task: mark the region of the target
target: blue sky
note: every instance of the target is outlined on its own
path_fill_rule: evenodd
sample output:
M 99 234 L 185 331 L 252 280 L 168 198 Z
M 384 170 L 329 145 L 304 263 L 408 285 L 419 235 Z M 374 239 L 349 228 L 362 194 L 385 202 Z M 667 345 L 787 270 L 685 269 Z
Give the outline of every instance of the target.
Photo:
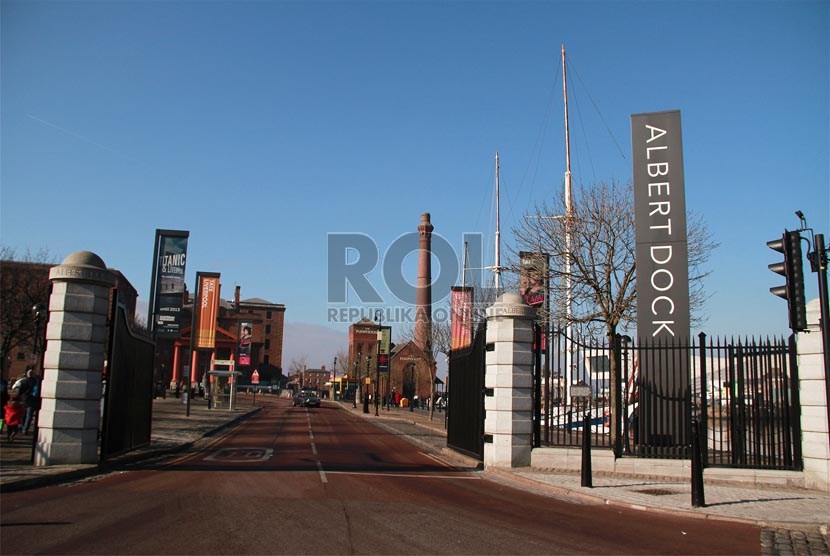
M 778 257 L 764 243 L 799 225 L 793 211 L 801 209 L 816 232 L 830 233 L 830 77 L 830 5 L 826 2 L 162 2 L 2 1 L 2 100 L 0 242 L 20 250 L 46 248 L 59 259 L 78 249 L 92 250 L 131 279 L 144 300 L 148 297 L 155 228 L 190 230 L 187 284 L 192 288 L 197 270 L 221 272 L 226 299 L 241 284 L 243 297 L 260 297 L 287 305 L 286 319 L 304 333 L 320 330 L 319 340 L 302 343 L 311 364 L 328 361 L 345 342 L 345 325 L 326 324 L 326 233 L 356 231 L 373 236 L 382 250 L 402 233 L 414 231 L 421 212 L 431 212 L 436 231 L 458 246 L 463 232 L 493 233 L 490 212 L 494 152 L 501 152 L 504 234 L 535 203 L 557 195 L 564 171 L 559 45 L 568 48 L 574 183 L 631 178 L 630 114 L 673 109 L 682 111 L 687 207 L 703 216 L 721 246 L 711 259 L 709 319 L 703 329 L 712 334 L 766 334 L 786 331 L 786 303 L 767 292 L 782 280 L 765 268 Z M 817 297 L 814 274 L 807 274 L 807 298 Z

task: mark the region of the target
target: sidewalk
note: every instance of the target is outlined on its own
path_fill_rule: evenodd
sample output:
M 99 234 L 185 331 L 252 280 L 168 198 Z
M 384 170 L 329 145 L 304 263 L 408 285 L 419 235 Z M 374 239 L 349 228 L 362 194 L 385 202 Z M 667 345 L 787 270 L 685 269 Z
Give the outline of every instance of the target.
M 510 469 L 488 469 L 484 472 L 494 480 L 553 497 L 591 503 L 611 505 L 705 519 L 716 519 L 750 523 L 764 527 L 813 531 L 823 537 L 823 548 L 812 554 L 828 554 L 828 527 L 830 523 L 830 493 L 791 488 L 749 486 L 719 482 L 705 485 L 705 508 L 691 507 L 691 481 L 678 481 L 630 476 L 610 476 L 597 473 L 592 477 L 593 488 L 581 487 L 581 477 L 579 473 L 543 470 L 527 467 Z M 364 414 L 360 405 L 354 410 L 349 403 L 340 402 L 340 406 L 371 421 L 381 420 L 379 425 L 401 431 L 401 425 L 409 424 L 422 430 L 412 439 L 417 444 L 428 444 L 445 455 L 454 453 L 446 447 L 446 432 L 444 428 L 444 414 L 436 412 L 433 421 L 429 421 L 429 411 L 393 408 L 388 411 L 381 409 L 375 418 L 373 405 L 369 414 Z M 473 467 L 476 460 L 455 454 L 453 459 L 464 458 L 468 467 Z
M 6 439 L 5 431 L 0 437 L 0 493 L 9 492 L 75 480 L 96 475 L 126 464 L 183 450 L 205 437 L 213 434 L 260 410 L 253 403 L 253 397 L 241 394 L 235 411 L 208 408 L 205 399 L 196 399 L 191 402 L 190 416 L 186 417 L 186 407 L 181 400 L 173 397 L 154 399 L 153 406 L 151 441 L 149 445 L 102 464 L 61 465 L 44 467 L 36 467 L 31 464 L 32 444 L 32 434 L 19 434 L 11 444 Z M 258 406 L 262 396 L 257 396 L 256 401 Z

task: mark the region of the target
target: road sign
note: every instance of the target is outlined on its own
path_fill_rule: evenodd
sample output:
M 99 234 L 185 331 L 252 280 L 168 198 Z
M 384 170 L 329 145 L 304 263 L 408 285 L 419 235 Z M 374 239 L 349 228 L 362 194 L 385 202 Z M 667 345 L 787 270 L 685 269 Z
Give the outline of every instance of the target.
M 254 370 L 251 377 L 251 383 L 254 384 L 259 384 L 260 380 L 260 376 L 257 370 Z

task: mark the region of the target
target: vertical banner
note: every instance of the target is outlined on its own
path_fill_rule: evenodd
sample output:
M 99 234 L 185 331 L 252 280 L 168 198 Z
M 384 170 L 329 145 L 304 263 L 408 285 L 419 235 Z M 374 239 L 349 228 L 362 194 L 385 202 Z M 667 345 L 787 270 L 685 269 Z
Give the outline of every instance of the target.
M 659 456 L 686 453 L 688 442 L 686 425 L 691 413 L 690 398 L 689 356 L 681 347 L 690 343 L 690 306 L 684 174 L 680 110 L 631 115 L 635 217 L 637 320 L 637 330 L 641 346 L 654 348 L 640 353 L 640 367 L 639 416 L 643 453 Z
M 473 288 L 467 287 L 454 286 L 451 290 L 451 351 L 461 350 L 469 348 L 472 343 L 472 302 Z
M 520 254 L 520 286 L 519 292 L 526 303 L 532 307 L 541 307 L 545 305 L 546 297 L 546 290 L 545 283 L 548 273 L 549 255 L 545 253 L 528 252 L 522 251 Z
M 379 329 L 381 335 L 378 352 L 378 372 L 384 373 L 389 372 L 389 362 L 391 347 L 391 326 L 381 326 Z
M 194 300 L 193 337 L 193 349 L 200 350 L 213 350 L 215 346 L 216 325 L 218 315 L 220 288 L 220 274 L 199 272 L 197 275 L 196 296 Z
M 151 286 L 150 306 L 151 318 L 147 320 L 156 335 L 168 336 L 178 335 L 181 330 L 181 318 L 182 300 L 185 289 L 185 274 L 187 246 L 190 231 L 156 229 L 155 248 Z
M 632 130 L 637 286 L 637 333 L 642 339 L 679 340 L 686 341 L 690 333 L 688 258 L 684 177 L 680 111 L 631 115 Z
M 253 326 L 251 322 L 240 322 L 238 335 L 239 341 L 238 349 L 239 355 L 238 360 L 240 366 L 250 366 L 251 362 L 252 327 Z

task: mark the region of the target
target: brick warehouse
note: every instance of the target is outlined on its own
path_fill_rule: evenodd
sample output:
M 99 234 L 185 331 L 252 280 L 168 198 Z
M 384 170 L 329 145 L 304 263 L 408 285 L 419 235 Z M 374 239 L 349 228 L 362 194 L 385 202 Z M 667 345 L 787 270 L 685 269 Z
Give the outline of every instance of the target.
M 255 369 L 259 374 L 261 384 L 276 384 L 282 380 L 282 365 L 285 305 L 273 303 L 260 298 L 240 299 L 241 287 L 236 286 L 233 301 L 220 300 L 219 312 L 217 318 L 215 360 L 237 360 L 237 370 L 241 371 L 240 384 L 248 384 Z M 159 338 L 157 344 L 157 380 L 169 384 L 173 389 L 179 381 L 186 380 L 185 368 L 190 362 L 190 340 L 193 305 L 193 295 L 185 291 L 186 300 L 182 308 L 183 328 L 180 335 L 172 338 Z M 239 355 L 239 340 L 243 325 L 251 325 L 250 365 L 241 365 Z M 200 358 L 198 373 L 200 379 L 209 368 L 211 362 L 205 358 Z
M 399 345 L 393 345 L 390 361 L 390 377 L 381 376 L 380 393 L 384 395 L 399 391 L 403 397 L 412 399 L 416 394 L 422 400 L 430 397 L 430 381 L 435 375 L 435 367 L 430 371 L 428 354 L 412 340 Z M 367 318 L 365 318 L 349 326 L 348 362 L 344 365 L 347 369 L 344 373 L 350 385 L 354 382 L 376 384 L 376 362 L 378 345 L 377 334 L 380 325 Z M 344 377 L 337 377 L 337 381 L 342 384 Z

